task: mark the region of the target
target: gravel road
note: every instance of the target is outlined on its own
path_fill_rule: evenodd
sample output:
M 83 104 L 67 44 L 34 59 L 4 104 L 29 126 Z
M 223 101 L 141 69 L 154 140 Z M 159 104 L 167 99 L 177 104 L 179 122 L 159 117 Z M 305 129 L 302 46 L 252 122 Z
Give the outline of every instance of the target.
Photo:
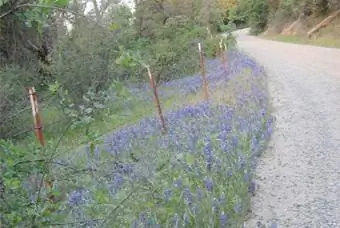
M 272 100 L 276 124 L 273 136 L 268 149 L 260 160 L 256 174 L 257 192 L 252 201 L 252 216 L 245 224 L 247 228 L 255 228 L 261 223 L 265 225 L 275 221 L 279 227 L 300 228 L 310 227 L 321 228 L 340 228 L 340 50 L 320 47 L 274 42 L 246 35 L 246 29 L 237 33 L 239 47 L 250 55 L 256 58 L 258 62 L 264 66 L 268 74 L 269 88 Z

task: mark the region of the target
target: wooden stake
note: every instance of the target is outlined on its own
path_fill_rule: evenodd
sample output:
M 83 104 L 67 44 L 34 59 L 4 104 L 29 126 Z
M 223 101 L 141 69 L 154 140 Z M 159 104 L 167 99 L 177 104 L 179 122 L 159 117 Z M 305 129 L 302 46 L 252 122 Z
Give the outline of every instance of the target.
M 45 146 L 45 142 L 43 133 L 42 128 L 41 120 L 39 112 L 38 107 L 36 92 L 34 87 L 28 89 L 28 91 L 32 108 L 32 112 L 34 123 L 34 127 L 36 136 L 39 142 L 42 146 Z M 56 203 L 57 202 L 57 198 L 56 197 L 52 192 L 52 190 L 54 186 L 54 181 L 53 177 L 42 177 L 40 178 L 44 178 L 43 183 L 43 185 L 46 189 L 48 193 L 47 200 L 48 200 L 52 203 Z M 48 166 L 48 169 L 50 169 L 50 166 Z M 53 212 L 53 207 L 48 210 L 52 209 Z
M 161 124 L 162 133 L 165 133 L 166 131 L 165 121 L 163 115 L 159 99 L 156 84 L 155 86 L 155 82 L 149 66 L 146 67 L 147 69 L 150 82 L 150 85 L 153 90 L 153 98 L 158 114 Z
M 32 108 L 32 112 L 34 123 L 34 127 L 36 136 L 40 144 L 43 146 L 45 145 L 44 136 L 43 136 L 41 120 L 39 113 L 37 101 L 35 88 L 33 87 L 31 88 L 29 88 L 28 91 Z
M 209 28 L 210 27 L 205 28 L 207 29 L 208 34 L 212 40 L 213 36 Z
M 200 58 L 200 68 L 202 76 L 203 83 L 204 95 L 204 99 L 207 100 L 208 100 L 209 96 L 208 89 L 208 83 L 206 77 L 205 67 L 204 62 L 204 58 L 202 50 L 201 43 L 198 43 L 198 46 Z
M 221 39 L 219 44 L 221 53 L 221 59 L 222 63 L 226 68 L 227 66 L 227 64 L 225 56 L 225 51 L 227 50 L 226 45 L 227 44 L 223 43 L 222 39 Z

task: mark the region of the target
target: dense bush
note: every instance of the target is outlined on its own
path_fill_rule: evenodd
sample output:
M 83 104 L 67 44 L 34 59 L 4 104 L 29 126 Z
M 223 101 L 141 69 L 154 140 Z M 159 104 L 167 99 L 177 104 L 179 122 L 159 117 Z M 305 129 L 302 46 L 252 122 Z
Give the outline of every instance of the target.
M 249 31 L 253 34 L 257 34 L 261 32 L 266 28 L 267 24 L 268 16 L 269 12 L 269 8 L 267 2 L 268 1 L 251 1 L 248 6 L 249 8 L 249 12 L 248 10 L 249 16 L 249 24 L 251 28 L 251 31 Z
M 16 138 L 20 137 L 20 133 L 25 127 L 32 126 L 31 122 L 30 109 L 28 97 L 26 89 L 29 85 L 30 80 L 34 83 L 34 77 L 31 73 L 21 69 L 17 66 L 13 66 L 0 69 L 0 111 L 1 115 L 0 126 L 0 138 L 4 139 L 9 138 Z M 25 73 L 25 78 L 20 78 L 24 75 Z
M 58 45 L 54 53 L 54 64 L 50 66 L 56 81 L 68 94 L 69 98 L 76 104 L 82 104 L 84 95 L 89 91 L 96 93 L 107 89 L 115 78 L 115 72 L 111 67 L 112 62 L 111 53 L 113 52 L 111 43 L 112 41 L 99 34 L 104 31 L 99 31 L 92 33 L 88 33 L 88 29 L 97 30 L 94 28 L 84 26 L 80 31 L 73 31 L 77 34 L 73 37 L 65 37 L 59 41 Z

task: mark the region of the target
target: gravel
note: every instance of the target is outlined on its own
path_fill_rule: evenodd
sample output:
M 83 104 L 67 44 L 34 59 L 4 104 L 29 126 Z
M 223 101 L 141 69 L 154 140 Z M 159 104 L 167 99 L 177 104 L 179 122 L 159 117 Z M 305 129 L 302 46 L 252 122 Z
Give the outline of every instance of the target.
M 245 227 L 250 228 L 260 227 L 264 225 L 277 224 L 277 227 L 302 228 L 300 227 L 331 228 L 340 228 L 340 50 L 336 49 L 276 42 L 246 35 L 247 29 L 237 32 L 238 46 L 265 67 L 268 75 L 269 90 L 272 98 L 273 112 L 276 119 L 275 129 L 269 146 L 259 162 L 256 173 L 257 191 L 252 200 L 252 213 L 249 220 L 245 222 Z

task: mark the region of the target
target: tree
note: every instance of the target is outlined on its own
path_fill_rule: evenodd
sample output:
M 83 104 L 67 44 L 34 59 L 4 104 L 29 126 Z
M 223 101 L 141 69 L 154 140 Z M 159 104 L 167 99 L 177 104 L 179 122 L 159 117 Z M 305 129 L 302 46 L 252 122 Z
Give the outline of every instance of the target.
M 158 82 L 162 80 L 168 80 L 188 72 L 188 69 L 195 70 L 194 64 L 197 59 L 195 58 L 197 50 L 197 44 L 195 40 L 200 39 L 204 40 L 208 37 L 207 28 L 215 32 L 218 26 L 221 22 L 222 15 L 218 9 L 216 1 L 190 0 L 140 0 L 135 2 L 136 8 L 134 24 L 138 37 L 142 37 L 143 42 L 150 46 L 150 49 L 144 52 L 143 59 L 147 60 L 154 70 Z

